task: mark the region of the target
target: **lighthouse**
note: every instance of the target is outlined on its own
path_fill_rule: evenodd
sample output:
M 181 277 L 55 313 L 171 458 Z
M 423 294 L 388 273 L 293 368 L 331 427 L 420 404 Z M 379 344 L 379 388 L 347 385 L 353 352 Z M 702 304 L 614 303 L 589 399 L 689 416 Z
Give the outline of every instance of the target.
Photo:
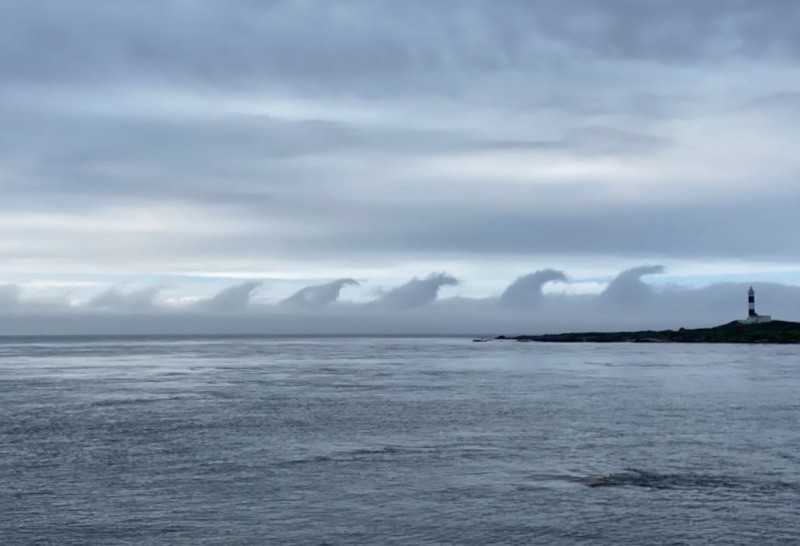
M 738 321 L 741 323 L 746 324 L 766 323 L 771 322 L 771 316 L 767 315 L 760 315 L 755 312 L 755 292 L 752 286 L 748 289 L 748 315 L 746 319 Z

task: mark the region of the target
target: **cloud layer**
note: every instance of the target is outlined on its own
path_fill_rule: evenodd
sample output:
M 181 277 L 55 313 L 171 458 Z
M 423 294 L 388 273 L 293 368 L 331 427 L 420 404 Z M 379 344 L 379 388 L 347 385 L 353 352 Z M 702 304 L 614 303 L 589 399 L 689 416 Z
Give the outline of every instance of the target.
M 555 0 L 373 1 L 267 0 L 147 0 L 121 3 L 93 0 L 62 2 L 0 0 L 4 31 L 0 39 L 0 231 L 0 283 L 13 286 L 0 291 L 3 309 L 23 306 L 15 287 L 51 271 L 54 282 L 76 275 L 111 290 L 90 295 L 92 310 L 149 313 L 164 308 L 170 290 L 147 279 L 292 279 L 296 294 L 281 294 L 283 312 L 338 309 L 340 296 L 360 289 L 348 280 L 367 278 L 387 290 L 370 305 L 383 311 L 431 307 L 438 295 L 493 294 L 506 313 L 549 303 L 542 284 L 561 279 L 545 270 L 522 277 L 502 294 L 498 273 L 517 275 L 532 263 L 558 263 L 588 279 L 644 263 L 678 264 L 699 275 L 721 263 L 740 264 L 757 279 L 764 270 L 800 271 L 797 247 L 800 158 L 794 147 L 800 135 L 800 4 L 791 0 L 629 1 Z M 181 305 L 199 312 L 241 312 L 263 300 L 255 285 L 243 284 L 223 294 L 194 294 L 187 285 Z M 635 308 L 653 295 L 640 276 L 658 272 L 644 269 L 622 276 L 609 286 L 603 301 Z M 417 273 L 447 269 L 458 276 L 421 278 L 400 285 Z M 40 300 L 45 308 L 64 307 L 64 301 Z
M 17 286 L 0 286 L 0 326 L 5 334 L 112 334 L 129 333 L 152 334 L 392 334 L 494 334 L 555 332 L 575 329 L 600 330 L 694 327 L 714 325 L 747 316 L 747 283 L 718 283 L 698 288 L 673 285 L 654 286 L 643 282 L 642 277 L 662 273 L 662 266 L 639 266 L 622 272 L 608 282 L 599 294 L 542 291 L 546 283 L 568 284 L 566 274 L 549 268 L 518 278 L 499 295 L 482 298 L 437 297 L 440 288 L 457 284 L 456 278 L 443 273 L 413 279 L 366 302 L 338 301 L 338 290 L 356 281 L 343 279 L 306 287 L 287 299 L 273 302 L 251 300 L 261 281 L 247 281 L 224 288 L 212 297 L 177 303 L 159 300 L 160 286 L 131 290 L 109 288 L 83 303 L 44 302 L 22 296 Z M 800 287 L 774 283 L 755 283 L 759 312 L 790 320 L 800 320 Z

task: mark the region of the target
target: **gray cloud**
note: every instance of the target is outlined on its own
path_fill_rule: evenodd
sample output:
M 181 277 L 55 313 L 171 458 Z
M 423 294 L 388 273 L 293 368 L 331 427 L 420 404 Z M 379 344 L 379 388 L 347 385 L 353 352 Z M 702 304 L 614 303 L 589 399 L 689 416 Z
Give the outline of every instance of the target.
M 590 267 L 596 257 L 642 262 L 756 260 L 786 267 L 797 265 L 796 234 L 800 229 L 796 154 L 800 41 L 800 4 L 787 0 L 632 1 L 628 0 L 467 0 L 455 3 L 378 0 L 374 2 L 159 0 L 111 4 L 100 0 L 61 2 L 0 0 L 4 32 L 0 39 L 0 190 L 0 227 L 6 235 L 0 247 L 0 282 L 47 270 L 126 275 L 138 286 L 148 283 L 136 274 L 205 274 L 262 279 L 271 269 L 295 278 L 332 278 L 374 270 L 373 283 L 385 285 L 406 270 L 435 270 L 453 263 L 480 264 L 502 259 L 514 266 L 565 255 Z M 386 305 L 456 306 L 437 298 L 438 285 L 422 280 L 382 302 Z M 114 289 L 90 305 L 108 312 L 159 307 L 155 300 Z M 244 287 L 203 302 L 206 311 L 247 309 L 251 290 Z M 310 289 L 282 309 L 305 298 L 333 303 L 332 289 Z M 7 308 L 29 309 L 30 304 L 7 292 Z M 552 297 L 529 296 L 542 310 L 552 305 Z M 633 279 L 628 289 L 643 293 Z
M 350 241 L 350 248 L 374 251 L 387 247 L 436 255 L 446 251 L 460 252 L 465 255 L 546 254 L 653 256 L 701 259 L 736 258 L 795 261 L 797 254 L 791 233 L 800 228 L 800 217 L 794 212 L 800 197 L 800 188 L 773 190 L 765 194 L 727 195 L 723 192 L 695 200 L 687 186 L 685 199 L 661 202 L 646 200 L 634 203 L 607 202 L 599 206 L 596 188 L 589 183 L 541 188 L 509 188 L 507 194 L 500 193 L 493 198 L 504 203 L 496 205 L 489 196 L 484 202 L 470 202 L 460 206 L 452 204 L 444 216 L 438 204 L 416 204 L 414 209 L 397 206 L 397 212 L 368 213 L 329 237 L 341 244 Z M 381 231 L 369 231 L 366 227 L 378 222 L 378 215 L 383 219 Z M 412 214 L 418 220 L 412 223 L 401 221 Z M 543 202 L 557 204 L 550 209 Z M 514 205 L 529 205 L 529 210 Z
M 252 294 L 262 283 L 261 281 L 246 281 L 222 290 L 212 297 L 198 302 L 196 307 L 211 312 L 226 313 L 241 312 L 248 308 Z
M 66 298 L 62 296 L 36 297 L 31 297 L 25 294 L 23 290 L 15 284 L 4 284 L 0 286 L 0 313 L 19 313 L 23 314 L 36 313 L 55 311 L 67 311 L 71 309 L 70 305 Z
M 622 272 L 606 287 L 602 294 L 601 299 L 613 305 L 628 307 L 643 304 L 652 294 L 652 288 L 641 280 L 642 276 L 664 273 L 664 267 L 660 265 L 650 265 L 632 268 Z
M 761 2 L 756 5 L 745 0 L 713 0 L 700 3 L 687 1 L 665 2 L 635 2 L 621 0 L 599 3 L 586 0 L 560 2 L 554 1 L 532 3 L 531 11 L 541 16 L 541 29 L 554 39 L 578 45 L 603 55 L 696 61 L 733 56 L 753 57 L 773 54 L 795 56 L 800 52 L 800 41 L 791 29 L 800 12 L 794 2 L 783 0 Z
M 277 1 L 183 2 L 177 0 L 147 1 L 112 6 L 99 0 L 75 0 L 69 3 L 5 1 L 0 6 L 0 11 L 7 26 L 0 59 L 4 80 L 103 79 L 148 75 L 153 78 L 187 79 L 224 85 L 260 82 L 270 85 L 343 86 L 406 90 L 410 86 L 424 86 L 422 73 L 444 88 L 446 80 L 434 76 L 442 72 L 455 81 L 458 71 L 502 71 L 510 68 L 539 69 L 568 52 L 584 52 L 597 56 L 701 63 L 710 59 L 771 57 L 796 58 L 800 50 L 795 24 L 800 13 L 797 3 L 786 0 L 765 0 L 757 3 L 741 0 L 651 2 L 570 0 L 437 3 L 413 1 L 399 3 L 390 1 L 338 3 Z
M 457 279 L 445 273 L 439 273 L 437 274 L 432 274 L 425 278 L 421 279 L 415 278 L 405 284 L 392 289 L 379 298 L 377 301 L 381 306 L 392 308 L 402 309 L 420 307 L 430 303 L 435 300 L 441 287 L 450 285 L 451 286 L 459 284 Z
M 335 302 L 338 298 L 343 287 L 348 286 L 357 286 L 360 284 L 353 279 L 347 278 L 343 278 L 327 283 L 305 287 L 301 289 L 291 296 L 283 301 L 282 304 L 290 307 L 307 308 L 313 308 L 320 307 Z
M 655 289 L 642 305 L 630 308 L 620 308 L 598 305 L 601 296 L 545 296 L 535 312 L 498 307 L 495 299 L 477 300 L 446 298 L 424 307 L 397 309 L 371 305 L 334 306 L 314 312 L 289 310 L 282 306 L 271 306 L 247 312 L 216 312 L 208 309 L 170 312 L 104 312 L 73 309 L 69 311 L 33 310 L 10 312 L 6 309 L 0 312 L 0 326 L 7 335 L 32 334 L 313 334 L 447 334 L 486 335 L 580 331 L 647 329 L 712 326 L 747 316 L 747 283 L 721 283 L 702 288 L 671 287 Z M 755 283 L 758 313 L 788 320 L 800 320 L 800 287 L 768 283 Z
M 94 297 L 86 303 L 86 307 L 111 311 L 136 312 L 155 310 L 155 300 L 161 290 L 161 287 L 147 287 L 137 290 L 127 292 L 123 292 L 116 288 L 112 287 Z
M 500 297 L 501 304 L 507 307 L 526 308 L 534 307 L 543 300 L 542 288 L 547 282 L 558 281 L 567 281 L 565 274 L 561 271 L 550 269 L 544 269 L 518 278 L 507 288 Z
M 699 289 L 675 285 L 655 286 L 643 282 L 642 277 L 661 272 L 660 266 L 642 266 L 624 271 L 611 280 L 603 293 L 595 295 L 540 294 L 534 307 L 506 307 L 498 304 L 499 297 L 476 299 L 459 297 L 437 298 L 438 287 L 451 284 L 456 280 L 443 274 L 413 280 L 401 286 L 375 302 L 321 306 L 311 309 L 264 303 L 248 306 L 249 299 L 259 283 L 250 281 L 226 288 L 212 298 L 194 306 L 137 308 L 131 295 L 139 292 L 104 291 L 94 300 L 104 305 L 60 307 L 23 297 L 18 287 L 6 285 L 0 290 L 3 306 L 0 310 L 0 326 L 6 334 L 103 334 L 126 333 L 175 334 L 187 333 L 228 334 L 378 334 L 397 333 L 420 334 L 505 334 L 567 331 L 694 327 L 715 325 L 746 316 L 748 283 L 716 283 Z M 800 287 L 774 283 L 755 282 L 758 312 L 781 319 L 800 320 Z M 546 278 L 558 280 L 562 274 L 552 268 L 524 277 L 512 286 L 534 288 Z
M 0 309 L 9 310 L 14 310 L 20 305 L 20 289 L 15 285 L 0 285 Z

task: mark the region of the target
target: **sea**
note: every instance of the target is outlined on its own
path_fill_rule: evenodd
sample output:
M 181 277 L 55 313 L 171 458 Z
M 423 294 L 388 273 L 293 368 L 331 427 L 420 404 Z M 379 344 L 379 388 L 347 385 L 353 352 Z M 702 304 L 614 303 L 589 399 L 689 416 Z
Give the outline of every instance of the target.
M 0 337 L 0 545 L 497 545 L 800 544 L 800 349 L 792 345 L 622 344 L 548 344 L 499 341 L 480 343 L 462 337 Z

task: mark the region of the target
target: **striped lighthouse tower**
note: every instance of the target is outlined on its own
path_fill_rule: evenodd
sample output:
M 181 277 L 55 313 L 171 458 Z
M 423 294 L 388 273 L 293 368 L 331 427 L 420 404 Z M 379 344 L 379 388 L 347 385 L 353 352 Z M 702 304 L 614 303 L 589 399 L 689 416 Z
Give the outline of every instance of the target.
M 748 291 L 748 315 L 746 319 L 740 320 L 737 322 L 744 324 L 759 324 L 772 322 L 771 316 L 767 315 L 760 315 L 755 312 L 755 293 L 753 287 L 751 286 Z
M 748 291 L 748 317 L 754 317 L 758 316 L 755 311 L 755 295 L 753 287 L 751 286 Z

